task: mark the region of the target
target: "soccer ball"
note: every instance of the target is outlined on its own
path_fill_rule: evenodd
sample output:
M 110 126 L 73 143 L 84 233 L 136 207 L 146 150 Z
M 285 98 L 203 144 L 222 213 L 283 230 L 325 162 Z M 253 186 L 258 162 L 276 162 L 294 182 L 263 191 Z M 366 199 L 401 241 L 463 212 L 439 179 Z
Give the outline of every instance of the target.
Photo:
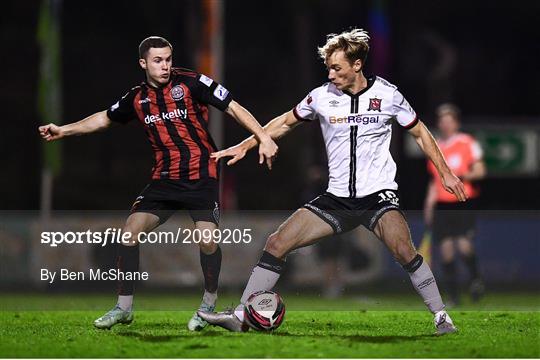
M 276 329 L 280 326 L 284 319 L 285 311 L 285 305 L 282 300 L 282 299 L 277 293 L 270 291 L 259 291 L 250 295 L 244 307 L 244 320 L 249 326 L 255 330 L 262 331 L 271 331 Z

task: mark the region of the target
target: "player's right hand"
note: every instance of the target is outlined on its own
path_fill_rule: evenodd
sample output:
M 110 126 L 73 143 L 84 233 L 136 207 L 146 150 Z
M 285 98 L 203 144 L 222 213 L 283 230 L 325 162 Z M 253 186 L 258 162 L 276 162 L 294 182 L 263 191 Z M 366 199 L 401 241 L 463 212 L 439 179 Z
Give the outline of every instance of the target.
M 464 185 L 460 179 L 455 175 L 452 172 L 442 173 L 441 179 L 443 186 L 447 192 L 454 194 L 459 201 L 463 202 L 467 200 L 467 196 L 465 192 Z
M 245 157 L 248 149 L 242 144 L 239 144 L 220 151 L 213 153 L 209 156 L 217 161 L 221 159 L 221 158 L 232 157 L 227 163 L 229 166 L 234 164 L 240 160 Z
M 259 144 L 259 164 L 263 164 L 266 160 L 266 164 L 269 170 L 271 170 L 273 162 L 277 156 L 278 151 L 278 147 L 276 143 L 269 137 Z
M 58 126 L 52 123 L 49 123 L 51 124 L 41 126 L 38 128 L 41 137 L 48 142 L 51 141 L 57 140 L 63 137 L 64 137 L 61 127 Z

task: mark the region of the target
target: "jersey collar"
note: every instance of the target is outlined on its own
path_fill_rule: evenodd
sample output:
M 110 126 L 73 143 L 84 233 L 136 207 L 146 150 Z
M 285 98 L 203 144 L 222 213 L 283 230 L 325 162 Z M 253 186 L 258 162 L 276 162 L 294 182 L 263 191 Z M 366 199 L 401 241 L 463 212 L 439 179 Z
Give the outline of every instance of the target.
M 373 85 L 375 83 L 376 77 L 375 75 L 370 75 L 366 78 L 367 80 L 367 85 L 366 87 L 355 94 L 353 94 L 346 90 L 343 90 L 342 92 L 347 95 L 353 98 L 357 98 L 361 95 L 368 91 Z
M 142 84 L 150 89 L 155 90 L 166 90 L 171 85 L 172 81 L 172 73 L 171 75 L 168 82 L 164 85 L 157 87 L 156 87 L 152 85 L 145 79 L 142 81 Z

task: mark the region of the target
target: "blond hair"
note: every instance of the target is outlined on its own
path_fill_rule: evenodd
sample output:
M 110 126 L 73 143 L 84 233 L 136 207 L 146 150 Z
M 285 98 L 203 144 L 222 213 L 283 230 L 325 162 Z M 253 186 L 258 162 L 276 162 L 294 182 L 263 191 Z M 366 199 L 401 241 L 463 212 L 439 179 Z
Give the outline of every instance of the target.
M 324 62 L 336 51 L 340 50 L 344 51 L 346 58 L 351 64 L 355 61 L 359 59 L 362 61 L 362 65 L 364 64 L 369 50 L 369 46 L 368 42 L 370 38 L 366 30 L 353 28 L 349 31 L 342 32 L 341 34 L 331 34 L 327 35 L 327 41 L 325 45 L 318 48 L 318 53 Z

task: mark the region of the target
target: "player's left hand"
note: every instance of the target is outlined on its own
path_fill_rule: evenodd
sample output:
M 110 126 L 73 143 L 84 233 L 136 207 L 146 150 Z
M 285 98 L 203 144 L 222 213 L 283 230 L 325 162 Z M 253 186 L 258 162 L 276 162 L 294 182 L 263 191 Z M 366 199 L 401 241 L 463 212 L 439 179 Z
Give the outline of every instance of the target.
M 456 175 L 451 172 L 449 172 L 442 175 L 441 179 L 444 187 L 446 191 L 455 195 L 458 200 L 462 202 L 466 201 L 467 199 L 463 183 Z
M 278 151 L 278 147 L 276 143 L 269 137 L 266 138 L 262 139 L 259 145 L 259 164 L 263 164 L 266 160 L 267 167 L 271 171 L 273 162 L 277 156 Z
M 240 160 L 245 156 L 247 152 L 247 148 L 241 143 L 241 144 L 236 145 L 220 151 L 212 153 L 210 157 L 217 161 L 223 158 L 231 157 L 231 159 L 227 161 L 227 166 L 233 165 Z

